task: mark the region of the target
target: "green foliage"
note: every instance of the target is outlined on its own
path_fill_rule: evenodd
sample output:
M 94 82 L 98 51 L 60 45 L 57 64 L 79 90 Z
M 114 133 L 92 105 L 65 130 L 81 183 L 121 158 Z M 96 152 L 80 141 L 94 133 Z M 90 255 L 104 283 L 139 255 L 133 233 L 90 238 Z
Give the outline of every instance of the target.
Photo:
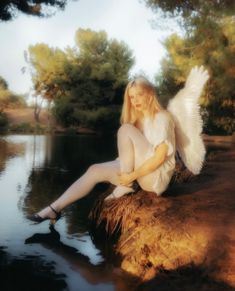
M 19 133 L 30 134 L 28 133 L 37 134 L 43 134 L 48 132 L 48 128 L 45 128 L 41 126 L 38 124 L 33 125 L 33 124 L 26 122 L 22 122 L 22 123 L 11 125 L 9 128 L 10 132 Z
M 55 105 L 56 106 L 52 107 L 52 113 L 55 117 L 58 122 L 64 126 L 68 127 L 68 126 L 76 124 L 76 120 L 73 117 L 74 107 L 70 100 L 70 98 L 66 96 L 61 97 L 63 98 L 59 98 L 55 100 Z
M 1 77 L 0 78 L 0 110 L 2 110 L 8 108 L 13 108 L 24 107 L 26 106 L 26 102 L 23 96 L 18 95 L 14 93 L 8 89 L 8 85 L 6 81 Z
M 32 68 L 32 79 L 34 86 L 35 91 L 35 95 L 39 95 L 48 101 L 52 101 L 63 93 L 61 88 L 63 84 L 69 81 L 66 75 L 68 70 L 65 70 L 66 66 L 68 63 L 66 56 L 64 52 L 58 49 L 54 49 L 50 48 L 45 44 L 38 44 L 34 46 L 30 46 L 28 50 L 29 54 L 29 59 L 28 61 Z
M 65 130 L 66 135 L 76 135 L 77 133 L 77 128 L 75 127 L 70 127 L 66 128 L 66 132 Z
M 209 133 L 227 133 L 231 134 L 235 129 L 235 122 L 234 118 L 235 106 L 235 57 L 234 53 L 235 43 L 235 26 L 234 19 L 230 17 L 225 17 L 217 21 L 208 18 L 206 23 L 195 22 L 195 26 L 190 35 L 184 37 L 180 37 L 176 35 L 172 35 L 166 40 L 165 45 L 168 52 L 167 58 L 163 59 L 161 76 L 156 77 L 160 87 L 159 92 L 167 100 L 169 96 L 173 96 L 183 85 L 190 68 L 196 65 L 205 65 L 210 74 L 210 80 L 203 95 L 200 100 L 202 107 L 205 108 L 209 115 L 207 119 L 205 131 Z
M 57 8 L 62 9 L 65 7 L 67 0 L 19 0 L 1 0 L 0 3 L 0 21 L 6 21 L 10 20 L 15 17 L 17 12 L 19 11 L 26 14 L 30 15 L 39 16 L 49 16 L 51 13 L 46 9 L 55 6 L 53 7 Z
M 165 16 L 170 17 L 180 17 L 181 26 L 185 33 L 183 37 L 175 34 L 171 35 L 164 43 L 168 53 L 167 57 L 162 62 L 162 67 L 161 72 L 156 78 L 159 88 L 159 93 L 162 97 L 164 105 L 183 85 L 186 77 L 192 67 L 196 65 L 204 65 L 208 70 L 210 74 L 210 80 L 200 100 L 204 117 L 205 131 L 208 133 L 231 134 L 235 129 L 235 120 L 234 116 L 235 108 L 235 48 L 235 21 L 234 17 L 235 7 L 235 2 L 227 0 L 215 1 L 211 0 L 207 1 L 197 0 L 182 1 L 176 0 L 165 0 L 161 1 L 155 0 L 145 0 L 146 4 L 156 11 L 162 10 Z
M 8 85 L 5 79 L 3 79 L 0 75 L 0 90 L 7 90 L 8 89 Z
M 120 110 L 120 106 L 112 106 L 111 108 L 103 107 L 101 107 L 96 110 L 87 111 L 83 110 L 79 110 L 79 109 L 74 112 L 74 116 L 77 121 L 78 121 L 80 126 L 84 127 L 88 127 L 93 129 L 97 129 L 103 131 L 115 131 L 117 130 L 119 126 Z
M 147 6 L 151 7 L 155 11 L 160 9 L 167 14 L 174 17 L 179 15 L 188 20 L 192 19 L 195 15 L 199 16 L 208 15 L 208 14 L 219 17 L 227 15 L 233 15 L 235 10 L 235 2 L 230 0 L 218 0 L 220 1 L 210 0 L 205 1 L 203 0 L 189 0 L 185 1 L 179 0 L 144 0 Z
M 134 60 L 133 61 L 132 53 L 124 42 L 119 42 L 114 39 L 108 39 L 105 31 L 96 32 L 89 29 L 79 29 L 76 33 L 75 39 L 79 50 L 79 65 L 81 73 L 81 77 L 85 78 L 90 77 L 88 79 L 112 81 L 114 89 L 126 82 L 128 77 L 128 73 L 130 68 L 133 64 Z
M 32 133 L 34 131 L 34 127 L 29 123 L 25 122 L 17 124 L 11 126 L 10 129 L 10 131 L 17 133 Z
M 96 129 L 102 131 L 115 131 L 119 126 L 120 110 L 122 109 L 117 105 L 107 107 L 99 107 L 98 109 L 94 110 L 75 109 L 70 106 L 64 106 L 62 111 L 54 113 L 59 115 L 57 117 L 60 123 L 65 126 L 68 127 L 72 125 L 74 127 L 87 127 L 92 129 Z M 54 108 L 54 110 L 62 109 L 62 105 Z
M 23 96 L 17 95 L 15 93 L 11 93 L 13 92 L 7 90 L 5 91 L 0 90 L 0 108 L 5 108 L 3 109 L 10 108 L 22 108 L 26 106 L 26 102 Z
M 112 119 L 112 106 L 117 106 L 121 104 L 125 86 L 128 80 L 129 71 L 134 62 L 134 59 L 131 52 L 125 43 L 112 39 L 108 39 L 106 32 L 102 31 L 96 32 L 89 29 L 79 29 L 76 33 L 75 39 L 77 46 L 76 48 L 68 48 L 64 51 L 58 49 L 50 48 L 44 44 L 39 44 L 29 47 L 29 56 L 28 61 L 32 70 L 32 77 L 36 94 L 41 96 L 49 101 L 53 101 L 53 112 L 57 120 L 65 126 L 73 126 L 81 123 L 81 118 L 76 112 L 79 110 L 85 112 L 91 111 L 90 117 L 86 112 L 86 119 L 93 126 L 91 120 L 95 120 L 97 126 L 100 126 L 100 120 L 105 119 L 109 111 Z M 94 112 L 97 110 L 97 116 L 93 118 Z M 106 108 L 105 112 L 99 109 L 99 108 Z M 102 118 L 98 116 L 104 115 Z

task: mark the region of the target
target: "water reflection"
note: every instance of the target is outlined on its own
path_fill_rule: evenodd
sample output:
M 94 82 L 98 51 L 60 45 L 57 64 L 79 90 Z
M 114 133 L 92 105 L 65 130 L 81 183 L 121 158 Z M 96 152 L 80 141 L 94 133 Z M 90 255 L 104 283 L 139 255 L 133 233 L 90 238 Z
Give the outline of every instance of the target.
M 1 290 L 43 290 L 47 291 L 56 290 L 65 290 L 67 286 L 65 279 L 66 275 L 62 273 L 55 273 L 55 267 L 53 262 L 46 261 L 41 257 L 37 255 L 23 255 L 17 258 L 8 253 L 5 248 L 0 248 L 0 263 L 1 285 Z
M 97 248 L 90 236 L 87 224 L 87 215 L 96 195 L 103 191 L 108 186 L 104 184 L 98 185 L 90 195 L 67 208 L 62 219 L 56 225 L 56 230 L 51 228 L 48 233 L 48 222 L 35 225 L 26 219 L 27 214 L 34 212 L 43 207 L 57 197 L 76 179 L 83 173 L 90 164 L 112 160 L 116 155 L 115 137 L 110 138 L 87 136 L 40 136 L 12 135 L 1 137 L 0 144 L 1 153 L 0 158 L 2 172 L 0 178 L 0 203 L 1 207 L 0 216 L 0 246 L 4 247 L 0 255 L 1 273 L 6 272 L 10 277 L 12 270 L 12 264 L 16 267 L 24 279 L 20 284 L 25 284 L 26 289 L 37 290 L 37 285 L 33 288 L 31 284 L 32 280 L 37 280 L 34 276 L 34 264 L 39 267 L 38 276 L 44 276 L 43 270 L 48 268 L 48 280 L 57 284 L 60 278 L 60 284 L 50 288 L 50 290 L 62 290 L 66 288 L 70 290 L 130 290 L 127 281 L 123 279 L 123 275 L 113 274 L 113 264 L 104 258 L 102 249 Z M 13 154 L 7 149 L 13 145 L 20 144 L 21 150 Z M 26 272 L 29 265 L 32 271 L 28 281 L 22 270 Z M 41 289 L 47 290 L 42 285 Z M 17 266 L 21 261 L 21 267 Z
M 4 170 L 6 166 L 6 162 L 10 159 L 18 155 L 24 154 L 25 150 L 24 144 L 8 142 L 5 140 L 0 138 L 0 175 L 3 170 Z
M 126 279 L 114 266 L 112 255 L 106 256 L 108 252 L 95 244 L 89 234 L 89 229 L 87 223 L 87 216 L 95 196 L 105 190 L 108 185 L 102 184 L 97 185 L 91 194 L 66 209 L 63 217 L 56 225 L 56 229 L 48 229 L 48 221 L 34 226 L 25 217 L 43 207 L 59 196 L 65 189 L 85 171 L 90 164 L 112 160 L 117 156 L 115 137 L 79 136 L 41 136 L 11 135 L 0 138 L 0 239 L 0 274 L 6 284 L 16 283 L 19 288 L 27 290 L 47 290 L 103 290 L 131 290 L 131 278 Z M 224 150 L 224 145 L 219 145 L 217 149 Z M 11 286 L 6 286 L 11 290 L 16 290 Z M 211 146 L 208 145 L 207 149 L 209 154 Z M 43 284 L 47 282 L 48 289 Z M 8 278 L 12 277 L 13 281 Z
M 92 285 L 96 285 L 101 283 L 107 283 L 113 281 L 117 281 L 117 277 L 111 272 L 107 272 L 107 268 L 112 269 L 112 265 L 108 266 L 107 262 L 102 262 L 98 264 L 91 264 L 89 257 L 79 253 L 77 249 L 66 244 L 61 241 L 59 232 L 52 226 L 49 227 L 50 232 L 46 233 L 37 233 L 30 237 L 26 239 L 25 243 L 28 244 L 39 243 L 46 247 L 50 249 L 61 257 L 65 258 L 68 263 L 72 266 L 73 270 L 75 270 L 81 274 L 83 278 Z M 80 284 L 80 290 L 86 290 L 85 286 L 82 288 Z M 120 282 L 117 282 L 120 286 L 126 287 Z M 119 290 L 123 290 L 121 287 Z
M 23 205 L 22 206 L 25 215 L 33 213 L 49 204 L 65 191 L 78 177 L 82 175 L 89 166 L 93 163 L 102 162 L 113 159 L 115 155 L 115 142 L 114 138 L 102 138 L 91 136 L 64 136 L 48 137 L 45 138 L 44 144 L 40 142 L 41 147 L 36 151 L 41 152 L 41 148 L 45 148 L 42 165 L 39 161 L 35 162 L 35 155 L 33 151 L 33 165 L 29 177 Z M 103 184 L 96 186 L 92 193 L 78 202 L 65 209 L 64 213 L 66 222 L 67 232 L 71 234 L 87 230 L 87 216 L 96 195 L 104 190 L 107 186 Z

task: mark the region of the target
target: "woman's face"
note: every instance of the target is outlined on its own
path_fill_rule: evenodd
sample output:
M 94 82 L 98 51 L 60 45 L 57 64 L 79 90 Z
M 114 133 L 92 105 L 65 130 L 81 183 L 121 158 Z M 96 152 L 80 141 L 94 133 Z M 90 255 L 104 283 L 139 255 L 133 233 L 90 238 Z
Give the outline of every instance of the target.
M 135 85 L 129 89 L 129 96 L 131 104 L 135 109 L 135 110 L 142 111 L 146 111 L 148 107 L 148 94 L 144 88 L 139 85 Z

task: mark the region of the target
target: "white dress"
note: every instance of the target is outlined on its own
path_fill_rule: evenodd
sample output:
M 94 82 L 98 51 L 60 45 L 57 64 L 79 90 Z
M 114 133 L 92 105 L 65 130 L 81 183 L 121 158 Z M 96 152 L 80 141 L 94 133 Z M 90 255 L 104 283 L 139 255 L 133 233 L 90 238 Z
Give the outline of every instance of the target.
M 145 117 L 143 121 L 143 125 L 142 130 L 144 135 L 151 145 L 150 150 L 146 154 L 146 158 L 150 158 L 154 153 L 156 146 L 164 142 L 168 145 L 168 149 L 167 156 L 163 164 L 149 175 L 154 176 L 152 188 L 155 193 L 159 196 L 165 191 L 169 183 L 174 172 L 175 166 L 175 153 L 176 149 L 175 138 L 175 126 L 174 121 L 171 115 L 168 111 L 164 110 L 157 113 L 153 120 L 149 117 Z

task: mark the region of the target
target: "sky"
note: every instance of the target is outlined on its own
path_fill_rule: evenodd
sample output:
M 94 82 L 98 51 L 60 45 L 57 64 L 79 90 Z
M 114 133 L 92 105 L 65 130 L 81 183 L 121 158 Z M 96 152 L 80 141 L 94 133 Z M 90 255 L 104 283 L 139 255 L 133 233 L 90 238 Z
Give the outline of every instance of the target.
M 160 70 L 160 62 L 166 53 L 164 48 L 162 42 L 169 32 L 159 28 L 154 30 L 150 22 L 157 19 L 157 15 L 152 12 L 152 10 L 138 0 L 75 0 L 77 1 L 69 1 L 64 11 L 57 11 L 55 15 L 49 18 L 40 18 L 26 15 L 19 13 L 17 18 L 9 22 L 0 22 L 0 74 L 8 83 L 9 89 L 19 94 L 24 94 L 30 91 L 32 84 L 29 72 L 22 73 L 22 68 L 27 65 L 24 59 L 24 53 L 30 45 L 38 43 L 45 43 L 51 47 L 58 47 L 62 49 L 75 46 L 75 32 L 80 28 L 89 28 L 96 31 L 103 30 L 107 32 L 109 38 L 113 38 L 125 42 L 133 52 L 136 62 L 131 72 L 133 74 L 143 72 L 153 81 L 155 74 Z

